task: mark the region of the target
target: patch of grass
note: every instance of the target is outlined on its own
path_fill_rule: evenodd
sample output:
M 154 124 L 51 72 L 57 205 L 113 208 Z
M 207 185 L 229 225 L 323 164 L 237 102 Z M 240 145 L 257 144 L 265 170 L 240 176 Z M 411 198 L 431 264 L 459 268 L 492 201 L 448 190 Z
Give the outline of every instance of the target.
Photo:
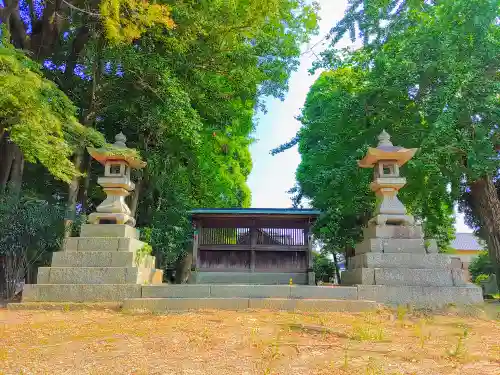
M 461 355 L 465 354 L 466 350 L 465 345 L 465 341 L 468 335 L 468 327 L 466 326 L 462 326 L 463 330 L 461 334 L 458 337 L 457 343 L 456 343 L 455 347 L 449 350 L 448 351 L 449 356 L 453 357 L 457 357 Z
M 382 326 L 374 326 L 366 324 L 355 324 L 353 326 L 351 335 L 349 337 L 350 339 L 358 341 L 376 341 L 378 342 L 387 341 L 386 335 L 384 330 Z
M 384 375 L 385 371 L 383 367 L 379 364 L 377 362 L 373 357 L 369 357 L 367 366 L 366 366 L 365 370 L 365 374 L 368 375 Z
M 405 306 L 401 305 L 398 305 L 396 311 L 397 319 L 402 322 L 405 318 L 408 312 L 408 310 Z
M 416 326 L 415 324 L 415 331 L 416 335 L 419 339 L 419 344 L 421 349 L 423 349 L 426 341 L 430 339 L 431 335 L 429 328 L 427 326 L 427 321 L 424 319 L 420 319 L 420 320 Z
M 349 366 L 349 347 L 347 342 L 346 345 L 344 347 L 344 358 L 342 368 L 345 370 L 347 370 Z

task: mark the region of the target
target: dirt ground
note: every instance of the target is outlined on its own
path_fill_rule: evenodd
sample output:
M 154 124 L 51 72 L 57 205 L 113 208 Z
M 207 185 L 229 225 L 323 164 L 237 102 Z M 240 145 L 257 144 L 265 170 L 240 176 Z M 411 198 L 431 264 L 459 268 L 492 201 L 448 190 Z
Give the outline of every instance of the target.
M 296 313 L 261 311 L 232 312 L 226 311 L 210 311 L 163 315 L 141 314 L 129 314 L 113 311 L 11 311 L 0 308 L 0 374 L 233 374 L 314 374 L 318 375 L 353 374 L 373 375 L 386 374 L 449 374 L 472 375 L 500 374 L 500 321 L 481 317 L 448 315 L 409 314 L 404 308 L 358 314 L 336 313 Z

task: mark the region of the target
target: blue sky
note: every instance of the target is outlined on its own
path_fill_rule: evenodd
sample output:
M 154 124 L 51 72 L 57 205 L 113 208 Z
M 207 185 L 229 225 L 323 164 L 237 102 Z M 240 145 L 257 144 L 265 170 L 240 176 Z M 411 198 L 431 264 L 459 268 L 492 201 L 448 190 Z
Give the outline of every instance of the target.
M 250 148 L 253 159 L 253 169 L 247 181 L 252 192 L 252 207 L 291 207 L 290 195 L 285 192 L 295 185 L 295 171 L 301 159 L 296 147 L 275 156 L 270 155 L 270 150 L 292 138 L 300 127 L 300 123 L 295 119 L 304 103 L 308 90 L 319 74 L 312 76 L 308 72 L 315 58 L 314 53 L 319 53 L 326 45 L 324 41 L 318 44 L 330 29 L 343 15 L 346 8 L 347 0 L 320 0 L 320 31 L 303 50 L 308 51 L 313 46 L 312 52 L 305 53 L 301 56 L 299 69 L 291 75 L 289 91 L 284 101 L 270 98 L 266 100 L 267 114 L 257 114 L 257 128 L 254 136 L 257 140 Z M 457 215 L 457 232 L 471 232 L 471 229 L 464 225 L 462 215 Z M 344 46 L 350 45 L 350 40 L 346 39 L 340 43 Z

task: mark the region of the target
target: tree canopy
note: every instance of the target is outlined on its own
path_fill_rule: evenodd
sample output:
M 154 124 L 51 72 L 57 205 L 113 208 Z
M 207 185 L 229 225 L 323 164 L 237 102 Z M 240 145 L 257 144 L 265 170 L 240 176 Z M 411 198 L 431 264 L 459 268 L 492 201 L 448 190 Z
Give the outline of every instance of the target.
M 310 90 L 301 118 L 304 125 L 297 138 L 276 152 L 298 143 L 302 159 L 297 175 L 299 193 L 311 199 L 314 206 L 326 209 L 333 222 L 333 236 L 342 243 L 355 241 L 360 228 L 373 206 L 373 197 L 367 190 L 370 172 L 361 170 L 356 165 L 368 146 L 373 146 L 379 133 L 385 128 L 393 137 L 393 143 L 410 148 L 417 147 L 421 150 L 402 171 L 409 181 L 401 195 L 410 212 L 425 221 L 426 236 L 437 236 L 442 247 L 452 238 L 452 207 L 468 193 L 475 202 L 473 206 L 490 248 L 500 261 L 499 231 L 500 205 L 494 184 L 499 168 L 497 150 L 499 110 L 498 72 L 500 51 L 498 15 L 499 1 L 458 0 L 420 1 L 352 0 L 345 16 L 331 31 L 332 44 L 320 57 L 314 67 L 326 70 Z M 336 49 L 335 45 L 345 33 L 363 40 L 363 47 L 357 50 Z
M 248 207 L 252 198 L 246 181 L 252 167 L 249 147 L 251 143 L 256 111 L 265 110 L 262 99 L 266 96 L 283 97 L 288 88 L 288 78 L 298 64 L 301 46 L 317 30 L 316 7 L 301 0 L 165 1 L 100 1 L 90 4 L 78 1 L 57 1 L 45 4 L 28 2 L 19 7 L 16 0 L 5 0 L 5 7 L 0 9 L 0 21 L 9 26 L 10 41 L 18 50 L 25 49 L 33 67 L 39 64 L 38 77 L 59 92 L 65 101 L 56 108 L 68 116 L 51 125 L 98 130 L 109 142 L 121 130 L 127 137 L 127 145 L 138 150 L 148 166 L 144 172 L 135 174 L 136 190 L 129 203 L 139 226 L 148 236 L 163 265 L 173 263 L 190 241 L 189 209 L 199 207 Z M 65 159 L 72 153 L 71 173 L 66 173 L 60 182 L 52 177 L 61 177 L 43 163 L 41 158 L 27 158 L 25 167 L 4 172 L 4 179 L 18 180 L 21 173 L 24 189 L 43 199 L 67 202 L 69 219 L 78 211 L 90 212 L 103 200 L 103 193 L 95 182 L 103 167 L 89 159 L 83 147 L 83 137 L 79 135 L 77 145 L 64 150 Z M 62 133 L 61 141 L 73 146 L 71 133 Z M 13 150 L 1 147 L 13 160 L 22 160 Z M 32 126 L 26 123 L 21 129 L 32 135 Z M 18 145 L 12 135 L 4 133 L 11 144 Z M 11 102 L 0 110 L 13 111 Z M 60 160 L 61 155 L 52 153 L 51 160 Z M 27 151 L 19 144 L 22 155 Z M 57 117 L 58 111 L 48 113 Z

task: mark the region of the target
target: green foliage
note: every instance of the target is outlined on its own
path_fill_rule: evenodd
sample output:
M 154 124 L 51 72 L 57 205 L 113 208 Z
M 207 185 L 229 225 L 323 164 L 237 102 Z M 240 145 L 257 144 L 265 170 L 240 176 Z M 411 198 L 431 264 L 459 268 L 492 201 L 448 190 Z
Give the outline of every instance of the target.
M 469 265 L 469 270 L 473 282 L 478 283 L 479 276 L 484 275 L 488 276 L 495 272 L 490 256 L 487 251 L 482 251 Z
M 124 46 L 109 48 L 104 52 L 112 67 L 119 66 L 126 74 L 105 77 L 107 85 L 101 92 L 108 104 L 102 109 L 98 126 L 104 129 L 108 137 L 121 130 L 128 136 L 127 144 L 140 150 L 148 164 L 142 179 L 138 218 L 138 225 L 150 227 L 151 243 L 156 252 L 161 252 L 164 264 L 172 263 L 191 245 L 192 233 L 187 211 L 199 207 L 248 207 L 252 199 L 246 181 L 252 167 L 249 147 L 252 142 L 251 134 L 254 128 L 253 117 L 263 95 L 282 96 L 286 90 L 289 74 L 297 67 L 301 45 L 316 28 L 315 10 L 301 1 L 270 1 L 263 4 L 256 0 L 243 2 L 171 2 L 170 6 L 176 27 L 168 32 L 158 33 L 154 30 L 135 42 L 134 46 Z
M 147 243 L 146 243 L 136 252 L 135 263 L 138 268 L 141 264 L 142 264 L 146 257 L 152 255 L 152 250 L 153 252 L 152 246 Z
M 104 145 L 104 140 L 98 132 L 83 127 L 74 116 L 76 109 L 64 93 L 51 81 L 44 78 L 36 63 L 3 41 L 0 45 L 0 134 L 8 133 L 11 140 L 17 144 L 22 151 L 26 160 L 32 163 L 39 162 L 55 177 L 66 182 L 79 173 L 69 158 L 76 146 L 87 144 Z
M 329 282 L 334 278 L 335 274 L 335 266 L 332 260 L 325 255 L 327 254 L 319 253 L 313 253 L 314 255 L 313 271 L 315 271 L 316 281 Z
M 314 207 L 321 209 L 327 214 L 317 230 L 326 232 L 330 242 L 349 246 L 360 238 L 360 228 L 372 211 L 374 198 L 368 187 L 371 171 L 359 169 L 356 164 L 368 147 L 376 145 L 376 137 L 384 128 L 393 136 L 392 143 L 409 148 L 419 148 L 419 154 L 401 170 L 409 184 L 401 191 L 401 199 L 411 213 L 424 221 L 426 236 L 437 238 L 440 247 L 446 247 L 453 234 L 452 206 L 468 191 L 468 185 L 485 176 L 495 176 L 500 167 L 496 149 L 499 117 L 498 94 L 498 56 L 500 52 L 498 14 L 498 1 L 464 0 L 447 0 L 436 2 L 352 0 L 346 16 L 332 30 L 332 47 L 324 52 L 315 67 L 327 69 L 310 89 L 301 118 L 303 125 L 296 140 L 279 150 L 298 142 L 302 160 L 297 173 L 297 194 L 311 200 Z M 335 42 L 347 32 L 356 39 L 356 27 L 364 43 L 363 47 L 355 51 L 335 49 Z
M 246 182 L 252 168 L 249 147 L 253 141 L 254 119 L 257 110 L 263 110 L 263 97 L 268 96 L 282 98 L 288 87 L 288 78 L 298 65 L 301 47 L 317 29 L 316 6 L 302 0 L 188 1 L 139 2 L 134 0 L 106 0 L 90 5 L 86 11 L 100 13 L 98 18 L 75 10 L 58 28 L 57 42 L 47 41 L 37 49 L 37 39 L 49 37 L 33 34 L 25 48 L 31 49 L 35 60 L 41 63 L 48 59 L 56 69 L 43 69 L 45 76 L 60 87 L 77 108 L 78 120 L 87 127 L 99 129 L 109 141 L 121 130 L 127 137 L 127 145 L 137 150 L 147 163 L 146 169 L 133 175 L 139 194 L 136 216 L 138 228 L 148 228 L 149 242 L 163 265 L 172 264 L 190 245 L 192 238 L 191 227 L 187 212 L 194 207 L 249 207 L 251 195 Z M 104 199 L 96 181 L 103 167 L 91 161 L 88 173 L 81 179 L 75 179 L 71 187 L 81 189 L 77 198 L 88 214 Z M 24 176 L 25 188 L 47 199 L 67 197 L 66 187 L 47 179 L 44 170 L 28 165 Z M 10 38 L 20 47 L 19 38 L 14 35 Z M 78 68 L 83 74 L 72 74 L 74 67 Z M 65 114 L 76 114 L 72 106 Z M 65 8 L 56 13 L 65 14 Z
M 2 273 L 6 280 L 0 280 L 0 296 L 4 296 L 8 299 L 14 296 L 16 285 L 24 280 L 29 283 L 36 281 L 29 278 L 34 267 L 47 264 L 50 260 L 50 254 L 60 248 L 64 234 L 64 205 L 51 204 L 46 201 L 29 196 L 21 196 L 6 194 L 0 194 L 0 201 L 0 257 L 2 261 Z
M 45 252 L 53 251 L 59 248 L 64 232 L 63 218 L 64 216 L 64 206 L 51 204 L 47 202 L 28 196 L 18 197 L 6 194 L 0 195 L 0 232 L 2 235 L 0 238 L 0 255 L 19 254 L 28 254 L 28 258 L 36 262 L 35 255 L 41 259 Z
M 174 24 L 170 16 L 170 8 L 166 5 L 137 0 L 104 0 L 99 2 L 99 8 L 107 38 L 114 43 L 125 43 L 130 42 L 139 37 L 151 27 L 155 25 L 160 25 L 166 28 L 173 28 Z
M 475 278 L 474 283 L 478 285 L 481 285 L 481 282 L 486 280 L 489 279 L 490 275 L 488 274 L 480 274 Z

